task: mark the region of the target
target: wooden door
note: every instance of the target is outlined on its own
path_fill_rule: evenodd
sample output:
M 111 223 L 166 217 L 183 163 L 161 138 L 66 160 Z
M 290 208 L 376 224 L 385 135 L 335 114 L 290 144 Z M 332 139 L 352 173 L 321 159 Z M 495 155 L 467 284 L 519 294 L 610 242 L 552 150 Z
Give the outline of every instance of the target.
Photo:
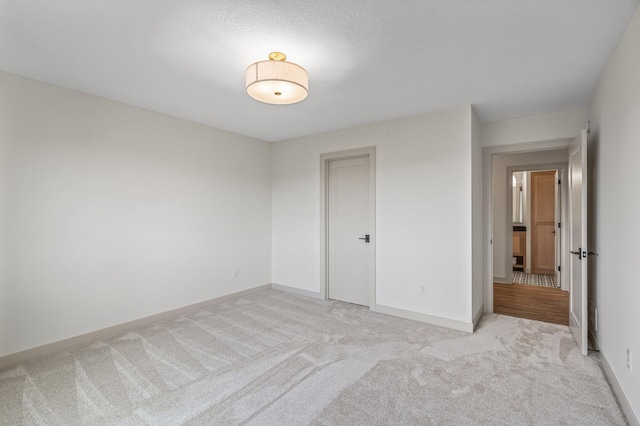
M 369 187 L 370 183 L 369 168 L 369 156 L 329 161 L 328 191 L 328 298 L 366 306 L 370 305 L 370 265 L 372 254 L 371 245 L 367 236 L 371 231 L 369 212 Z
M 556 274 L 555 259 L 555 215 L 556 171 L 531 172 L 531 222 L 532 226 L 531 243 L 531 272 L 538 274 Z

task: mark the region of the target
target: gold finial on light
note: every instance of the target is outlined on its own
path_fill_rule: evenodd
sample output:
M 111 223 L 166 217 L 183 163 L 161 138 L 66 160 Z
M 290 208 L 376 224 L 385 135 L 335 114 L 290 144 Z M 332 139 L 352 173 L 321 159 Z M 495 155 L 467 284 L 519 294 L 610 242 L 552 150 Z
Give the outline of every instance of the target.
M 268 57 L 269 57 L 270 60 L 280 61 L 284 61 L 286 60 L 286 56 L 284 53 L 278 52 L 271 52 Z

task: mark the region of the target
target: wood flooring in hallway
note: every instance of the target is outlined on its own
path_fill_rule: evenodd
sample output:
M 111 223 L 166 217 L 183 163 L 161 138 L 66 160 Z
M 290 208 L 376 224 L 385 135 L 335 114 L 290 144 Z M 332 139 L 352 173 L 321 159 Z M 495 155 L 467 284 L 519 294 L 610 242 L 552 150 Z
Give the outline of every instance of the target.
M 569 293 L 560 289 L 518 284 L 510 284 L 494 283 L 494 313 L 553 323 L 565 325 L 569 325 Z

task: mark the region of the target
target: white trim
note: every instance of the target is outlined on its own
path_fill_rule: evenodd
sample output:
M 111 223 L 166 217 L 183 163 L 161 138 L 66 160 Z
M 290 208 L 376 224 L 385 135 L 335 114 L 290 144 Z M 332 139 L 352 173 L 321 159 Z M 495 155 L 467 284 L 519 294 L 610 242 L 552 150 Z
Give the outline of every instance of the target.
M 484 313 L 484 307 L 482 304 L 476 311 L 474 315 L 472 323 L 473 325 L 473 330 L 475 331 Z
M 628 422 L 629 426 L 640 426 L 640 423 L 624 393 L 614 373 L 603 352 L 600 352 L 600 359 L 602 368 L 614 394 L 615 395 L 622 410 Z
M 456 320 L 421 313 L 383 305 L 376 305 L 376 312 L 389 315 L 430 324 L 451 329 L 462 331 L 469 333 L 473 333 L 474 328 L 474 324 Z
M 0 357 L 0 371 L 36 358 L 70 349 L 82 345 L 114 336 L 167 319 L 201 310 L 214 305 L 222 303 L 272 288 L 271 284 L 264 285 L 219 297 L 138 319 L 80 335 L 10 354 Z
M 321 292 L 319 291 L 316 292 L 314 291 L 287 286 L 273 283 L 270 287 L 274 290 L 283 292 L 302 296 L 315 299 L 324 300 Z
M 493 240 L 493 197 L 492 188 L 493 156 L 497 154 L 518 153 L 532 152 L 566 148 L 573 139 L 556 139 L 558 140 L 539 141 L 507 145 L 489 146 L 483 148 L 484 214 L 484 240 L 485 254 L 484 258 L 485 262 L 484 269 L 485 273 L 484 280 L 484 301 L 485 313 L 493 313 Z
M 322 154 L 320 156 L 320 264 L 321 268 L 320 275 L 320 291 L 322 299 L 328 299 L 328 265 L 327 260 L 328 256 L 327 203 L 328 171 L 329 161 L 333 160 L 355 158 L 369 156 L 369 211 L 371 227 L 370 232 L 371 255 L 369 267 L 370 285 L 369 309 L 376 312 L 376 220 L 375 216 L 376 208 L 375 199 L 376 191 L 375 187 L 376 183 L 376 148 L 373 146 Z

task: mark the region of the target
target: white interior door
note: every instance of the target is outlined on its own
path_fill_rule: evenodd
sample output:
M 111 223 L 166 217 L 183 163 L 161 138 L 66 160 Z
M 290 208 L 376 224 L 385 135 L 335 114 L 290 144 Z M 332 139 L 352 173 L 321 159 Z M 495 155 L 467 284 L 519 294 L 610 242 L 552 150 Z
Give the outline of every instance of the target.
M 570 305 L 570 328 L 583 355 L 587 355 L 588 348 L 587 285 L 587 172 L 587 130 L 582 130 L 581 135 L 575 139 L 569 148 L 569 186 L 571 229 L 571 244 Z
M 371 231 L 369 212 L 369 156 L 354 158 L 333 160 L 329 162 L 328 193 L 327 201 L 328 223 L 328 298 L 366 306 L 370 306 L 370 274 L 369 270 L 371 251 L 370 237 Z

